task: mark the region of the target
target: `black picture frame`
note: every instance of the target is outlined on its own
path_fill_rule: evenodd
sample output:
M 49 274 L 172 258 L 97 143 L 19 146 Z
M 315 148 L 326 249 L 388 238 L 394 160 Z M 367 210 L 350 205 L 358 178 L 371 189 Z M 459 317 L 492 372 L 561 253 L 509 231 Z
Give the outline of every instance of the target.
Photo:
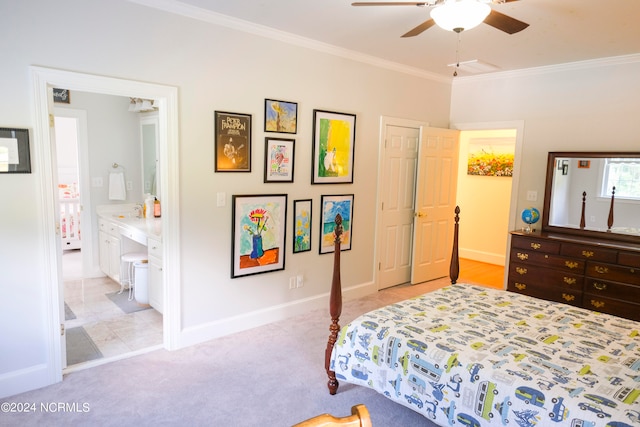
M 231 279 L 235 278 L 281 270 L 285 268 L 287 212 L 288 194 L 266 194 L 262 195 L 232 195 L 232 242 Z
M 350 250 L 352 246 L 353 230 L 353 222 L 354 194 L 344 194 L 342 195 L 321 195 L 321 215 L 319 235 L 319 254 L 333 253 L 335 249 L 335 240 L 334 236 L 335 222 L 335 216 L 339 213 L 342 218 L 342 223 L 343 231 L 341 237 L 340 251 Z
M 343 113 L 313 109 L 313 125 L 311 179 L 311 184 L 352 184 L 354 179 L 356 120 L 356 114 Z
M 297 134 L 297 125 L 298 105 L 296 102 L 276 100 L 274 99 L 265 99 L 264 112 L 264 132 L 270 132 L 292 134 Z
M 219 111 L 214 111 L 215 133 L 215 172 L 251 172 L 251 149 L 252 119 L 251 114 L 238 113 Z
M 311 251 L 312 245 L 312 219 L 313 199 L 301 199 L 299 200 L 294 200 L 293 205 L 293 254 L 304 252 Z
M 29 140 L 29 130 L 17 128 L 0 128 L 0 173 L 31 173 L 30 147 Z
M 292 183 L 294 179 L 295 153 L 295 139 L 265 137 L 264 170 L 264 183 Z
M 54 88 L 53 91 L 53 99 L 54 103 L 70 104 L 70 92 L 68 89 Z

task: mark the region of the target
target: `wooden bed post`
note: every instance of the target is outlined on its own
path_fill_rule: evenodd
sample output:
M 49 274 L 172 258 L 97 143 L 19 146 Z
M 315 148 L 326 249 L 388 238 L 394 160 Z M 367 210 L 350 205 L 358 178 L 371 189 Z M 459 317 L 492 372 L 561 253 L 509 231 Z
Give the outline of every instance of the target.
M 342 296 L 340 272 L 341 236 L 342 232 L 342 218 L 340 214 L 336 214 L 335 221 L 336 226 L 334 230 L 335 241 L 333 274 L 330 295 L 330 304 L 329 306 L 331 318 L 330 333 L 325 353 L 325 367 L 328 377 L 328 387 L 331 395 L 335 395 L 337 391 L 339 384 L 336 378 L 335 371 L 330 369 L 330 361 L 332 352 L 337 339 L 340 328 L 339 321 L 342 309 Z
M 608 227 L 607 231 L 610 232 L 614 222 L 614 202 L 616 186 L 613 186 L 612 191 L 610 207 L 608 218 Z
M 325 351 L 325 367 L 328 377 L 328 387 L 331 395 L 336 395 L 339 384 L 334 371 L 330 369 L 331 355 L 340 330 L 339 321 L 342 309 L 342 296 L 340 272 L 340 263 L 342 224 L 342 217 L 338 214 L 335 218 L 335 222 L 336 226 L 334 230 L 335 241 L 333 274 L 331 287 L 329 308 L 331 317 L 330 333 L 327 345 Z M 456 205 L 455 212 L 455 218 L 453 244 L 452 257 L 450 265 L 450 275 L 451 283 L 455 284 L 458 278 L 459 272 L 458 238 L 459 228 L 459 218 L 460 208 Z
M 454 232 L 453 241 L 452 256 L 450 264 L 450 275 L 451 283 L 454 284 L 456 283 L 459 276 L 459 259 L 458 246 L 459 224 L 459 216 L 460 210 L 459 206 L 456 206 L 455 211 L 455 217 Z
M 580 217 L 580 229 L 584 229 L 586 224 L 585 219 L 585 215 L 586 195 L 586 191 L 583 191 L 582 196 L 581 219 Z

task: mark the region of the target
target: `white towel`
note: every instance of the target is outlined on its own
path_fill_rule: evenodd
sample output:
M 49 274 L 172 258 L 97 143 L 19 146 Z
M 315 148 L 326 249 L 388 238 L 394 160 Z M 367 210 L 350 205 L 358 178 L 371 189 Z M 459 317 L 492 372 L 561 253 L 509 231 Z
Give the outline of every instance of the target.
M 109 200 L 126 200 L 126 191 L 125 184 L 124 173 L 120 171 L 114 171 L 110 172 L 109 179 Z

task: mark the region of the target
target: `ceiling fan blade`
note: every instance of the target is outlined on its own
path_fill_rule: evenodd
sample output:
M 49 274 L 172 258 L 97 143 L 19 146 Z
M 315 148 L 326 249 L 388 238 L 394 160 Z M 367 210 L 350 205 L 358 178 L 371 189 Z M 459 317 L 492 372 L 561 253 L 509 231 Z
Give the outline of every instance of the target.
M 435 21 L 433 19 L 429 19 L 411 30 L 400 37 L 404 38 L 417 36 L 434 25 L 435 25 Z
M 492 9 L 489 15 L 485 18 L 484 23 L 489 25 L 497 29 L 505 32 L 509 34 L 513 34 L 519 32 L 523 30 L 529 26 L 529 24 L 518 20 L 496 11 Z
M 426 5 L 426 2 L 355 2 L 350 5 L 355 6 L 417 6 L 422 7 Z

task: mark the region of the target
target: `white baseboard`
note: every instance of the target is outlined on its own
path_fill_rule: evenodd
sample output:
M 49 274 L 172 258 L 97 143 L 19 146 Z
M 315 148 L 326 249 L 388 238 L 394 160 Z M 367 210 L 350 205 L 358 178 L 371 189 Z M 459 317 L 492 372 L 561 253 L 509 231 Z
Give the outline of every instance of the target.
M 505 254 L 497 254 L 467 249 L 459 248 L 459 257 L 462 258 L 483 262 L 496 265 L 505 266 Z
M 30 367 L 6 373 L 0 376 L 0 398 L 4 398 L 22 393 L 47 386 L 51 384 L 50 372 L 46 364 L 39 364 Z
M 246 330 L 306 313 L 312 310 L 326 309 L 328 313 L 329 301 L 329 293 L 326 293 L 278 305 L 199 325 L 182 329 L 179 340 L 178 348 L 183 348 L 217 338 Z M 362 297 L 377 291 L 374 282 L 343 288 L 343 301 Z

